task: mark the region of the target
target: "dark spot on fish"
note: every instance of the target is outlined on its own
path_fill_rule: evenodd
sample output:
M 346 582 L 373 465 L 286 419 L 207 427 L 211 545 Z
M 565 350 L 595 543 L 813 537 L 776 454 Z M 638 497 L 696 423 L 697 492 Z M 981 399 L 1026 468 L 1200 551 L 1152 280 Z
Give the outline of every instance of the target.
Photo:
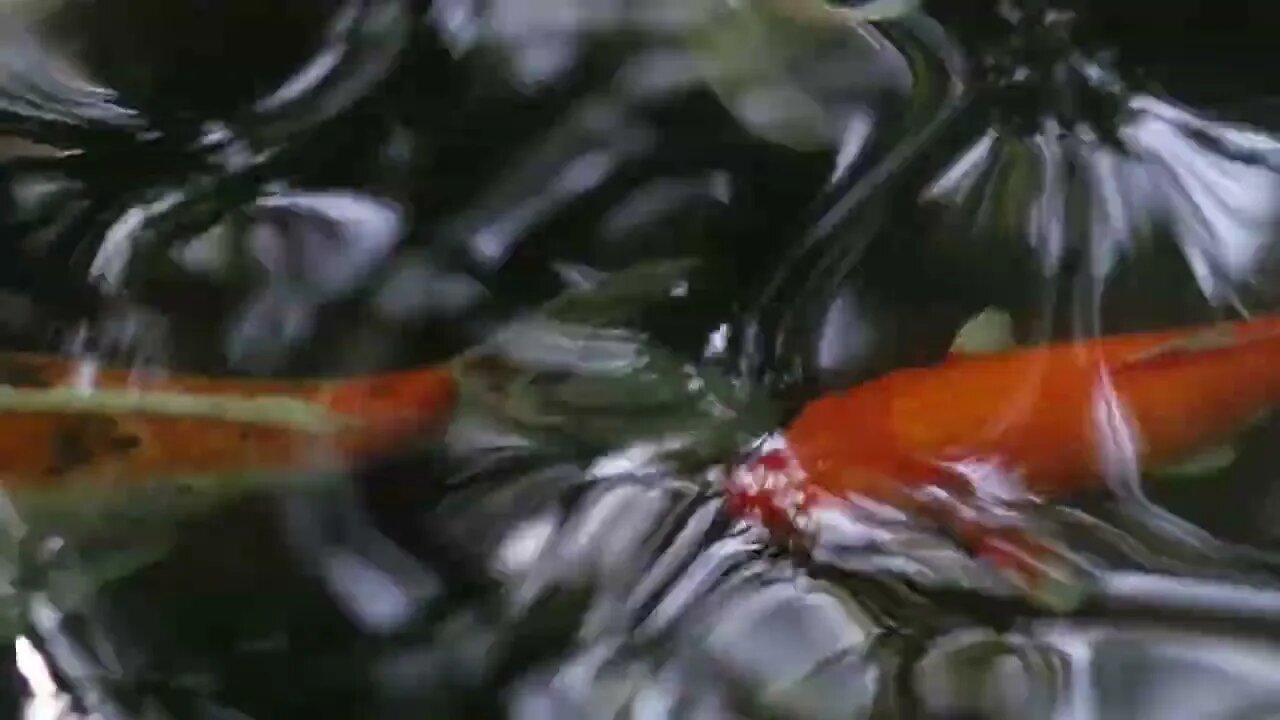
M 239 440 L 248 442 L 247 441 L 251 440 L 253 436 L 253 432 L 248 428 L 243 428 L 239 430 L 238 435 Z
M 64 475 L 92 463 L 97 456 L 92 443 L 93 429 L 93 419 L 80 419 L 68 420 L 59 426 L 54 436 L 51 449 L 52 463 L 49 469 L 50 474 L 58 476 Z
M 138 448 L 142 442 L 140 437 L 135 434 L 127 432 L 120 432 L 110 438 L 109 443 L 111 449 L 121 453 L 128 453 Z
M 11 357 L 0 356 L 0 385 L 5 385 L 16 388 L 26 388 L 35 389 L 52 387 L 54 383 L 50 376 L 51 364 L 33 358 Z
M 373 383 L 369 390 L 370 396 L 376 398 L 386 398 L 394 395 L 395 389 L 391 382 L 382 381 Z
M 142 441 L 137 435 L 121 428 L 119 422 L 113 418 L 100 416 L 88 416 L 66 420 L 60 425 L 53 439 L 51 450 L 52 462 L 47 473 L 56 476 L 62 476 L 91 465 L 107 457 L 127 454 L 137 449 Z

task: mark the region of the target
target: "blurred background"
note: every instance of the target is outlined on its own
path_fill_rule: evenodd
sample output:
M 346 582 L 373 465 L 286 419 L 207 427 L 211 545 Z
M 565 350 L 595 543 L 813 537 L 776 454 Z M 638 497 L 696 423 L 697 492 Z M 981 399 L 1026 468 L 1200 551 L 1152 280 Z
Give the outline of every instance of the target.
M 1280 78 L 1271 70 L 1280 5 L 1256 0 L 1107 3 L 1090 0 L 113 0 L 0 0 L 0 349 L 87 357 L 128 368 L 248 379 L 351 375 L 436 364 L 481 346 L 488 361 L 467 366 L 468 408 L 444 437 L 428 434 L 306 492 L 264 475 L 249 493 L 131 496 L 110 543 L 74 546 L 74 528 L 39 530 L 18 504 L 5 503 L 3 552 L 4 718 L 768 718 L 1241 720 L 1280 717 L 1280 597 L 1276 423 L 1264 418 L 1210 463 L 1126 494 L 1110 489 L 1016 511 L 1084 564 L 1092 579 L 1084 603 L 1068 614 L 1046 611 L 926 523 L 836 517 L 814 553 L 797 553 L 726 510 L 723 465 L 819 395 L 942 358 L 971 317 L 992 308 L 1008 319 L 1007 340 L 1025 343 L 1179 326 L 1271 311 L 1280 296 Z M 70 491 L 57 501 L 83 517 L 109 512 Z M 569 292 L 582 301 L 551 321 L 537 313 Z

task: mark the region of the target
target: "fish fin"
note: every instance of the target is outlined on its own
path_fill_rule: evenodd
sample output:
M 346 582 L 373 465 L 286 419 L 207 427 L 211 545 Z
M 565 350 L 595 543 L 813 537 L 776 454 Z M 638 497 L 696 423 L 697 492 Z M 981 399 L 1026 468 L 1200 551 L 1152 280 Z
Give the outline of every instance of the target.
M 698 259 L 689 257 L 659 258 L 638 264 L 624 270 L 611 273 L 587 273 L 579 269 L 570 282 L 571 288 L 544 304 L 538 314 L 553 321 L 595 325 L 604 325 L 624 319 L 642 308 L 679 294 L 686 287 L 690 274 L 700 263 Z
M 602 282 L 608 277 L 607 273 L 580 263 L 553 262 L 550 267 L 567 287 L 573 290 L 587 291 Z
M 1239 340 L 1229 327 L 1215 326 L 1194 333 L 1173 339 L 1143 350 L 1125 359 L 1123 365 L 1142 364 L 1149 361 L 1179 355 L 1231 348 L 1239 345 Z
M 1280 339 L 1280 328 L 1273 328 L 1260 332 L 1245 332 L 1242 325 L 1231 323 L 1218 323 L 1141 349 L 1119 359 L 1113 364 L 1114 369 L 1121 369 L 1174 358 L 1235 348 L 1257 342 Z
M 47 571 L 43 591 L 49 595 L 59 607 L 68 610 L 86 608 L 103 588 L 135 575 L 166 559 L 172 551 L 174 541 L 169 538 L 158 538 L 145 542 L 141 542 L 108 549 L 96 548 L 77 549 L 76 558 L 65 567 L 51 568 Z
M 1007 312 L 992 307 L 988 307 L 972 317 L 963 325 L 957 333 L 950 349 L 952 355 L 969 355 L 994 353 L 1012 349 L 1018 345 L 1014 335 L 1013 320 Z
M 1209 448 L 1194 454 L 1174 463 L 1153 469 L 1151 474 L 1156 477 L 1172 479 L 1200 477 L 1219 472 L 1230 466 L 1236 460 L 1237 454 L 1235 447 L 1229 444 Z
M 627 347 L 637 345 L 643 334 L 623 324 L 645 308 L 681 294 L 686 290 L 690 274 L 701 264 L 697 258 L 675 257 L 643 262 L 617 272 L 580 272 L 565 281 L 570 287 L 529 314 L 518 317 L 497 330 L 491 337 L 456 356 L 445 364 L 460 384 L 467 385 L 469 376 L 477 373 L 509 379 L 534 366 L 577 366 L 589 353 L 582 351 L 590 341 L 602 350 L 612 350 L 620 361 L 636 354 Z
M 1209 447 L 1170 463 L 1152 468 L 1150 474 L 1158 478 L 1183 478 L 1200 477 L 1222 471 L 1235 462 L 1239 454 L 1235 441 Z M 1269 420 L 1274 414 L 1273 409 L 1265 409 L 1241 424 L 1237 429 L 1237 436 L 1250 428 L 1254 428 Z

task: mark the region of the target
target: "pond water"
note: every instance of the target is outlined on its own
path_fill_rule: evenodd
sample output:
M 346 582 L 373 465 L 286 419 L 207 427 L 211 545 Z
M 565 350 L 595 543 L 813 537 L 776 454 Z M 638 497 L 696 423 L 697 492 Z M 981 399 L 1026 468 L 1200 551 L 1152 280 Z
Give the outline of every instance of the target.
M 464 403 L 449 425 L 299 490 L 295 477 L 263 476 L 235 495 L 158 479 L 109 507 L 66 489 L 56 499 L 80 523 L 106 519 L 110 540 L 36 522 L 17 501 L 4 506 L 7 716 L 30 718 L 525 718 L 1247 719 L 1280 717 L 1280 559 L 1277 423 L 1265 414 L 1177 473 L 1143 465 L 1141 442 L 1099 450 L 1102 480 L 1065 496 L 984 499 L 935 522 L 910 512 L 815 512 L 810 543 L 791 543 L 760 513 L 743 513 L 734 478 L 812 401 L 908 368 L 936 368 L 958 341 L 987 349 L 1266 317 L 1280 297 L 1280 87 L 1269 67 L 1278 6 L 1246 0 L 1121 4 L 1076 0 L 867 0 L 230 0 L 226 2 L 5 0 L 0 14 L 0 350 L 42 352 L 151 372 L 247 379 L 358 375 L 469 359 L 457 371 Z M 911 428 L 998 400 L 999 414 L 974 409 L 975 423 L 1053 415 L 1068 385 L 1037 373 L 1008 371 L 993 385 L 942 384 Z M 1019 527 L 1071 567 L 1046 599 L 953 533 L 962 514 Z M 1266 335 L 1245 364 L 1153 384 L 1153 399 L 1277 397 Z M 856 461 L 876 454 L 884 416 L 848 411 L 826 428 Z M 1046 434 L 1035 447 L 1070 447 L 1070 434 Z

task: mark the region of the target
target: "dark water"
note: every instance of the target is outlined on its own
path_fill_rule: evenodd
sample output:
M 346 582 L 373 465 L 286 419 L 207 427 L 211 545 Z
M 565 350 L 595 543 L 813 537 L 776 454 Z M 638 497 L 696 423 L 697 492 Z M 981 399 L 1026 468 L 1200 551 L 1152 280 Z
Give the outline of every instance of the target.
M 1029 0 L 860 4 L 875 22 L 800 0 L 374 0 L 201 2 L 25 0 L 0 6 L 0 334 L 7 349 L 96 354 L 114 362 L 220 375 L 301 376 L 431 364 L 486 342 L 501 363 L 476 365 L 477 407 L 450 430 L 305 493 L 264 477 L 261 492 L 182 515 L 163 501 L 141 503 L 132 525 L 164 528 L 163 553 L 132 564 L 126 551 L 84 557 L 14 528 L 9 607 L 21 639 L 6 710 L 15 717 L 196 718 L 1268 718 L 1280 715 L 1280 582 L 1275 565 L 1275 423 L 1254 425 L 1225 462 L 1189 478 L 1123 488 L 1022 511 L 1081 559 L 1094 580 L 1081 608 L 1048 613 L 928 525 L 833 519 L 836 542 L 801 556 L 727 514 L 717 467 L 820 393 L 942 357 L 965 320 L 987 307 L 1006 312 L 1021 342 L 1179 325 L 1272 308 L 1277 290 L 1274 250 L 1280 219 L 1280 108 L 1270 64 L 1277 11 L 1265 2 L 1128 4 Z M 568 290 L 597 291 L 550 323 L 529 314 Z M 48 688 L 28 666 L 34 650 L 54 677 Z

